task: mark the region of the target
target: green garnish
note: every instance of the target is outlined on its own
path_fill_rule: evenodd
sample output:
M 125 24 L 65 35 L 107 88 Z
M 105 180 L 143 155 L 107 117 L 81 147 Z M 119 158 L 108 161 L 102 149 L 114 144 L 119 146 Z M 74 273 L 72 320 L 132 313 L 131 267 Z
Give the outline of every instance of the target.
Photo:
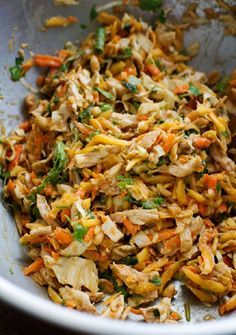
M 138 262 L 138 260 L 136 256 L 127 256 L 124 260 L 124 264 L 129 265 L 136 265 Z
M 58 96 L 55 96 L 53 100 L 53 102 L 56 106 L 58 104 L 60 100 Z
M 159 11 L 162 5 L 162 0 L 139 0 L 139 6 L 142 10 L 146 11 L 150 11 L 157 12 Z
M 157 276 L 154 276 L 153 278 L 149 280 L 149 282 L 155 284 L 156 286 L 160 286 L 161 284 L 161 278 Z
M 97 131 L 91 132 L 88 136 L 88 140 L 90 140 L 97 135 L 101 133 L 99 130 L 95 130 Z
M 226 130 L 221 132 L 222 136 L 227 137 L 229 137 L 230 133 Z
M 223 78 L 216 84 L 215 89 L 218 93 L 224 94 L 227 88 L 229 81 L 229 77 L 227 76 L 223 76 L 225 77 L 221 77 Z
M 121 189 L 125 189 L 128 185 L 132 185 L 134 182 L 134 180 L 132 178 L 123 176 L 124 175 L 120 175 L 116 177 L 119 181 L 118 185 Z
M 106 32 L 105 28 L 103 27 L 101 27 L 97 29 L 95 45 L 95 52 L 98 54 L 102 53 L 104 49 L 105 44 Z
M 132 197 L 132 196 L 129 192 L 127 196 L 125 196 L 125 200 L 129 202 L 130 203 L 132 203 L 138 206 L 140 206 L 143 204 L 141 202 Z
M 76 227 L 73 235 L 74 239 L 81 242 L 86 234 L 88 230 L 88 228 L 84 227 L 83 226 L 79 224 L 80 225 L 76 225 L 78 226 Z
M 59 69 L 61 72 L 66 72 L 68 69 L 68 64 L 64 63 L 63 63 Z
M 52 104 L 48 103 L 46 110 L 48 113 L 51 113 L 51 105 Z
M 154 200 L 144 201 L 142 203 L 142 207 L 145 209 L 152 209 L 156 208 L 160 205 L 163 204 L 164 200 L 162 197 L 158 197 L 156 198 L 152 199 Z
M 189 303 L 185 303 L 184 306 L 185 312 L 185 316 L 187 322 L 188 320 L 188 323 L 191 319 L 191 315 L 190 304 Z
M 103 103 L 105 104 L 102 104 L 99 106 L 102 112 L 104 112 L 112 109 L 112 106 L 109 104 Z
M 162 158 L 161 156 L 157 164 L 157 167 L 159 167 L 163 165 L 168 164 L 170 161 L 169 156 L 165 157 L 166 156 L 162 156 Z
M 94 4 L 91 8 L 89 15 L 90 20 L 92 21 L 96 19 L 98 15 L 98 13 L 96 9 L 96 5 Z
M 114 278 L 113 285 L 114 283 L 114 288 L 116 292 L 121 292 L 122 295 L 124 295 L 124 297 L 125 300 L 126 302 L 129 295 L 128 291 L 127 290 L 125 285 L 123 284 L 119 286 L 116 280 Z
M 3 183 L 4 187 L 5 186 L 10 176 L 10 172 L 8 171 L 3 171 L 4 169 L 2 165 L 0 163 L 0 179 L 2 179 Z
M 18 81 L 24 74 L 22 66 L 22 64 L 24 60 L 25 59 L 21 56 L 17 57 L 16 56 L 15 62 L 15 66 L 10 67 L 9 70 L 9 71 L 11 75 L 11 79 L 14 81 Z
M 132 57 L 132 49 L 128 47 L 124 49 L 123 49 L 121 53 L 116 56 L 115 58 L 119 60 L 130 58 Z
M 197 96 L 201 95 L 201 94 L 198 88 L 194 86 L 191 84 L 189 86 L 189 91 L 193 96 Z
M 80 24 L 80 28 L 83 29 L 87 29 L 88 26 L 85 24 Z
M 130 92 L 135 93 L 138 91 L 137 84 L 139 83 L 139 79 L 134 76 L 130 76 L 129 79 L 129 81 L 128 82 L 124 81 L 122 81 L 122 83 Z
M 94 91 L 95 90 L 101 94 L 106 98 L 109 100 L 114 100 L 114 96 L 110 93 L 98 87 L 94 87 Z
M 164 10 L 162 9 L 164 8 L 161 8 L 158 14 L 157 20 L 161 23 L 164 24 L 166 21 L 166 15 Z
M 29 209 L 29 213 L 30 217 L 32 220 L 32 221 L 36 221 L 36 220 L 41 218 L 41 216 L 38 208 L 36 204 L 36 200 L 30 205 Z
M 89 106 L 89 107 L 83 110 L 80 114 L 78 118 L 79 121 L 83 123 L 88 123 L 91 118 L 92 118 L 91 111 L 92 106 Z
M 219 193 L 221 190 L 221 186 L 218 182 L 216 186 L 216 191 Z
M 192 134 L 198 134 L 199 132 L 195 129 L 187 129 L 189 130 L 185 130 L 184 133 L 184 137 L 186 138 L 190 136 Z
M 158 60 L 155 60 L 155 63 L 157 67 L 158 67 L 160 71 L 164 71 L 165 70 L 165 66 L 161 64 L 162 63 Z

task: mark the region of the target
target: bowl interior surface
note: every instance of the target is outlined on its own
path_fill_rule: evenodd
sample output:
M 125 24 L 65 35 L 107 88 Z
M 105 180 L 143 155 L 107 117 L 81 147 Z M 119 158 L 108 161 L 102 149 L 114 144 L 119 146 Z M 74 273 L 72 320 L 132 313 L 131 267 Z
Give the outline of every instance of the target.
M 192 308 L 192 320 L 190 324 L 182 325 L 156 325 L 154 329 L 153 325 L 136 324 L 130 327 L 131 324 L 97 318 L 77 312 L 66 310 L 47 301 L 47 292 L 40 287 L 29 277 L 25 277 L 22 273 L 22 268 L 27 260 L 27 248 L 19 246 L 19 236 L 12 216 L 0 202 L 0 297 L 26 311 L 36 314 L 36 310 L 42 311 L 41 317 L 72 328 L 90 331 L 95 333 L 108 333 L 111 329 L 114 334 L 155 334 L 158 329 L 159 334 L 168 334 L 171 329 L 172 334 L 196 333 L 200 330 L 205 334 L 215 334 L 222 331 L 221 326 L 211 329 L 210 323 L 193 325 L 192 321 L 202 321 L 205 315 L 209 314 L 218 319 L 217 308 L 208 308 L 200 304 L 184 290 L 180 289 L 175 304 L 177 310 L 184 315 L 184 302 L 190 299 Z M 88 29 L 81 29 L 79 24 L 66 28 L 50 29 L 46 32 L 41 30 L 45 19 L 57 15 L 73 15 L 78 17 L 81 24 L 89 24 L 88 16 L 92 5 L 99 2 L 91 0 L 81 0 L 79 6 L 55 7 L 52 0 L 0 0 L 0 27 L 1 35 L 0 52 L 1 56 L 0 67 L 0 92 L 3 97 L 0 101 L 0 124 L 3 132 L 9 133 L 24 117 L 23 106 L 23 98 L 28 92 L 20 82 L 10 82 L 8 68 L 14 64 L 17 51 L 22 43 L 30 43 L 26 53 L 30 50 L 34 52 L 52 54 L 63 46 L 66 41 L 78 42 L 82 41 L 89 31 L 93 31 L 96 26 L 95 22 L 88 25 Z M 192 65 L 200 71 L 207 72 L 217 69 L 225 73 L 230 73 L 235 65 L 235 54 L 236 46 L 235 37 L 223 35 L 223 26 L 214 20 L 206 25 L 191 30 L 186 34 L 185 41 L 186 45 L 196 41 L 200 42 L 200 51 L 198 56 L 192 61 Z M 165 5 L 174 8 L 171 14 L 172 19 L 178 19 L 189 1 L 178 1 L 170 0 L 165 1 Z M 217 323 L 224 326 L 225 333 L 233 328 L 232 324 L 236 325 L 236 318 L 227 318 Z M 154 16 L 130 7 L 128 11 L 152 21 Z M 34 86 L 34 81 L 38 70 L 32 70 L 26 75 L 26 80 Z M 213 7 L 216 3 L 212 0 L 205 3 L 201 2 L 200 7 Z M 99 1 L 100 5 L 109 1 Z M 13 47 L 9 50 L 9 40 Z

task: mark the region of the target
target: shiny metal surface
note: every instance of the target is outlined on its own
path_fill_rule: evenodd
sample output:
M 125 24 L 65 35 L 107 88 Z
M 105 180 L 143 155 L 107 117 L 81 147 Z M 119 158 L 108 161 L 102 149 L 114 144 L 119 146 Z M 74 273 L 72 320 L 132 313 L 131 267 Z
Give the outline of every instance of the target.
M 27 312 L 68 328 L 102 334 L 160 334 L 216 334 L 233 334 L 236 328 L 236 316 L 215 322 L 193 325 L 193 321 L 202 321 L 205 315 L 209 314 L 219 318 L 216 308 L 207 308 L 200 304 L 184 290 L 179 290 L 178 298 L 174 302 L 176 308 L 184 317 L 183 304 L 187 299 L 191 299 L 192 312 L 192 322 L 184 325 L 162 325 L 134 324 L 107 320 L 64 309 L 49 302 L 45 290 L 40 287 L 27 277 L 23 276 L 21 269 L 26 259 L 26 250 L 18 245 L 18 234 L 13 219 L 0 203 L 0 297 L 10 303 Z M 74 15 L 78 17 L 81 23 L 88 23 L 88 14 L 93 3 L 106 3 L 107 1 L 80 0 L 80 6 L 55 7 L 52 0 L 0 0 L 0 29 L 1 33 L 0 50 L 0 92 L 3 97 L 0 101 L 0 122 L 5 128 L 7 133 L 18 124 L 23 117 L 23 99 L 27 92 L 20 82 L 14 83 L 9 80 L 8 67 L 14 64 L 16 53 L 22 43 L 28 43 L 29 47 L 26 52 L 54 53 L 58 49 L 62 47 L 66 41 L 82 41 L 86 34 L 94 29 L 95 24 L 91 24 L 87 30 L 81 29 L 79 25 L 63 28 L 51 29 L 46 32 L 41 31 L 44 19 L 54 15 Z M 214 21 L 197 29 L 191 29 L 186 35 L 186 45 L 198 40 L 201 46 L 199 55 L 191 62 L 198 70 L 208 72 L 214 69 L 218 69 L 228 73 L 236 66 L 235 61 L 236 39 L 231 36 L 224 37 L 222 25 Z M 175 9 L 171 12 L 172 19 L 180 16 L 189 1 L 178 1 L 170 0 L 165 2 Z M 33 84 L 37 71 L 33 70 L 28 73 L 26 77 L 27 81 Z M 206 2 L 200 1 L 200 7 L 214 6 L 215 2 L 211 0 Z M 13 47 L 11 51 L 7 47 L 11 39 Z M 135 10 L 136 15 L 143 16 L 141 11 Z M 152 20 L 152 15 L 145 14 L 146 18 Z

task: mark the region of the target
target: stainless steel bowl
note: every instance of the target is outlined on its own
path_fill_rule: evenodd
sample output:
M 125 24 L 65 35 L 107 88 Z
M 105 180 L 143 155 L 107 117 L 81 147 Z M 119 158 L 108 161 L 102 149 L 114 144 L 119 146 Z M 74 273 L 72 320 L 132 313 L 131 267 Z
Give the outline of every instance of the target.
M 78 331 L 84 331 L 96 334 L 122 334 L 133 335 L 157 334 L 161 335 L 178 334 L 236 334 L 236 314 L 223 318 L 218 317 L 216 307 L 207 308 L 197 302 L 193 297 L 188 295 L 184 290 L 180 290 L 175 303 L 178 310 L 183 313 L 183 305 L 186 299 L 191 299 L 192 313 L 192 321 L 188 323 L 172 324 L 151 324 L 117 321 L 97 317 L 64 308 L 56 305 L 49 301 L 45 290 L 40 287 L 29 278 L 22 275 L 22 267 L 26 260 L 26 249 L 19 246 L 18 235 L 13 218 L 0 203 L 0 298 L 20 309 L 28 313 L 61 326 Z M 80 6 L 55 7 L 52 0 L 0 0 L 0 29 L 1 33 L 0 54 L 0 96 L 4 97 L 0 102 L 0 124 L 4 126 L 7 133 L 16 126 L 23 117 L 22 101 L 27 92 L 20 82 L 14 83 L 9 80 L 8 67 L 14 64 L 16 53 L 22 43 L 29 43 L 29 50 L 42 53 L 52 53 L 63 46 L 66 41 L 82 41 L 85 35 L 95 28 L 95 24 L 90 24 L 88 29 L 83 30 L 77 25 L 66 28 L 51 29 L 47 32 L 41 31 L 44 19 L 54 15 L 74 15 L 78 17 L 81 23 L 88 23 L 88 16 L 91 6 L 95 3 L 103 4 L 109 1 L 98 1 L 80 0 Z M 208 72 L 216 68 L 228 74 L 235 67 L 235 61 L 236 39 L 231 36 L 224 37 L 222 25 L 215 21 L 208 24 L 189 31 L 186 36 L 186 45 L 197 40 L 201 45 L 199 55 L 192 61 L 192 65 L 200 71 Z M 181 15 L 189 1 L 166 0 L 165 5 L 173 9 L 171 15 L 173 20 Z M 149 20 L 153 19 L 152 15 L 144 13 L 134 8 L 129 8 L 130 11 Z M 215 7 L 215 1 L 199 1 L 200 9 L 204 7 Z M 38 70 L 34 70 L 27 74 L 27 81 L 33 84 Z M 220 319 L 206 323 L 202 321 L 207 313 Z M 12 51 L 8 46 L 10 40 L 12 45 Z

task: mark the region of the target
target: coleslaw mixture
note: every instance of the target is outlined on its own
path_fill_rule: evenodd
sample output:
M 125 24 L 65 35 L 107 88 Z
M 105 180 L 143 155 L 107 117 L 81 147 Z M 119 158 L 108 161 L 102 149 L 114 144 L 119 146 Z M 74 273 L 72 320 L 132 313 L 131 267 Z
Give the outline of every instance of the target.
M 219 303 L 220 316 L 236 308 L 236 217 L 232 216 L 236 198 L 236 181 L 235 164 L 228 154 L 228 147 L 231 141 L 225 96 L 218 96 L 206 84 L 206 76 L 185 64 L 189 57 L 181 52 L 183 45 L 183 32 L 179 26 L 159 23 L 154 27 L 125 13 L 122 19 L 104 12 L 99 14 L 98 19 L 103 24 L 96 33 L 90 34 L 79 49 L 69 43 L 55 56 L 35 55 L 33 61 L 38 66 L 51 68 L 46 76 L 37 78 L 44 98 L 37 98 L 31 95 L 25 99 L 29 118 L 7 137 L 1 137 L 1 176 L 5 178 L 4 196 L 9 205 L 13 208 L 15 220 L 21 236 L 20 243 L 29 247 L 29 256 L 33 262 L 23 270 L 25 275 L 29 275 L 39 284 L 47 287 L 49 296 L 55 303 L 79 310 L 119 319 L 125 319 L 132 313 L 149 322 L 174 322 L 181 319 L 181 315 L 172 309 L 171 302 L 177 292 L 173 279 L 181 281 L 204 305 Z M 95 307 L 100 301 L 103 307 L 101 312 Z

